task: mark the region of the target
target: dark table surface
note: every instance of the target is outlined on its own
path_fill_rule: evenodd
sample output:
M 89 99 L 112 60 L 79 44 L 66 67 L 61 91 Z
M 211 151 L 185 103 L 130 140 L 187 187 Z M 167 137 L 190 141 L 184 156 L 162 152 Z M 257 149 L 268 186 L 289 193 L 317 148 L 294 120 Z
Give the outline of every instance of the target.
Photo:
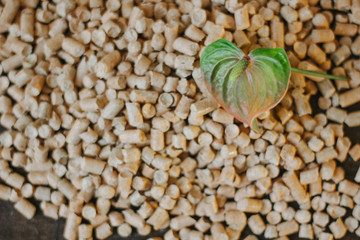
M 2 201 L 0 199 L 0 240 L 47 240 L 64 239 L 62 235 L 63 235 L 65 220 L 61 219 L 57 221 L 48 218 L 42 215 L 39 205 L 37 203 L 37 212 L 35 217 L 30 220 L 25 219 L 21 214 L 14 209 L 13 203 Z M 355 162 L 350 157 L 343 163 L 338 165 L 342 166 L 345 170 L 347 179 L 353 180 L 357 170 L 359 168 L 360 162 Z M 345 136 L 348 136 L 351 140 L 353 144 L 360 143 L 360 127 L 354 128 L 347 128 L 345 125 Z M 144 237 L 134 234 L 130 237 L 126 238 L 128 240 L 144 240 L 150 237 L 163 236 L 164 232 L 153 232 L 150 236 Z M 354 234 L 348 234 L 342 239 L 347 240 L 351 240 L 360 239 L 360 238 Z M 360 103 L 347 109 L 349 112 L 360 109 Z M 241 239 L 251 233 L 247 227 L 241 235 Z M 121 239 L 116 233 L 108 239 Z M 289 239 L 294 240 L 299 239 L 296 235 L 292 235 Z M 314 104 L 313 107 L 316 112 L 319 111 Z M 347 216 L 351 214 L 351 210 L 348 210 Z M 312 99 L 312 103 L 316 102 L 316 99 Z M 258 239 L 264 239 L 261 235 Z M 0 131 L 1 133 L 1 126 Z

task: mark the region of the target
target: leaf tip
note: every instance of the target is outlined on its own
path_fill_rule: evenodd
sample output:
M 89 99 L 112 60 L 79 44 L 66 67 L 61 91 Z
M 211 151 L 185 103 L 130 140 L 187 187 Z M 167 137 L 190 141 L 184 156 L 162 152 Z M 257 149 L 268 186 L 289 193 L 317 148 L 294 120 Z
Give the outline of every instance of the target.
M 251 126 L 250 126 L 253 131 L 259 134 L 263 133 L 262 132 L 262 129 L 259 128 L 257 118 L 254 118 L 251 123 Z

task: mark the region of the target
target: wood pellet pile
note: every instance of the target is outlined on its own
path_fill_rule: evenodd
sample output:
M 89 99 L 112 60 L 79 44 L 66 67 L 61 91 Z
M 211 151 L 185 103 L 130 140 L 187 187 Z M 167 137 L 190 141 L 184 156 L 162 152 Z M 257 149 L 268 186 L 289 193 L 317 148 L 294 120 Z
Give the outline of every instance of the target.
M 360 0 L 254 0 L 250 1 L 216 0 L 135 1 L 131 0 L 2 0 L 0 10 L 0 107 L 1 125 L 5 128 L 0 137 L 0 199 L 14 202 L 15 209 L 31 220 L 37 211 L 32 199 L 37 200 L 44 215 L 54 219 L 66 218 L 64 237 L 68 239 L 104 239 L 114 234 L 126 237 L 136 233 L 143 236 L 159 230 L 164 230 L 163 240 L 198 240 L 257 239 L 256 234 L 271 239 L 290 239 L 295 236 L 302 238 L 328 240 L 341 238 L 349 231 L 354 238 L 360 235 L 360 170 L 353 179 L 348 180 L 342 164 L 349 156 L 355 161 L 360 159 L 360 143 L 352 144 L 344 134 L 344 125 L 351 127 L 360 126 L 360 111 L 347 112 L 345 108 L 360 101 Z M 349 76 L 350 81 L 335 81 L 293 73 L 288 93 L 278 106 L 260 117 L 261 135 L 253 132 L 222 109 L 207 92 L 199 63 L 199 57 L 203 48 L 221 37 L 233 42 L 246 52 L 259 47 L 281 47 L 286 48 L 292 67 Z M 320 96 L 317 103 L 321 113 L 313 113 L 309 100 L 314 95 Z M 254 235 L 241 234 L 247 225 Z

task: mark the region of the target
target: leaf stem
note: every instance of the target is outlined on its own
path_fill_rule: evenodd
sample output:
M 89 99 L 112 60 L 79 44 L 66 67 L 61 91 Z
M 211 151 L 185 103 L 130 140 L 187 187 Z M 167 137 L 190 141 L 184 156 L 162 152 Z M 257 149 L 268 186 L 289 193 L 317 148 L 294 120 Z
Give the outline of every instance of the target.
M 347 77 L 343 76 L 339 76 L 335 75 L 327 74 L 322 73 L 308 70 L 300 69 L 292 67 L 291 66 L 291 71 L 294 72 L 303 74 L 307 75 L 311 75 L 313 76 L 326 78 L 330 79 L 339 80 L 347 80 Z

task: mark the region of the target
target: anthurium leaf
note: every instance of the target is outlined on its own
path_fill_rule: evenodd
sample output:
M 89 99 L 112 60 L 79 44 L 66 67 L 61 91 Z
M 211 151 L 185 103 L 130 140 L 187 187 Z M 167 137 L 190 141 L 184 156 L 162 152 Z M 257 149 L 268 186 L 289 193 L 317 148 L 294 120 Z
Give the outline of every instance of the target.
M 259 132 L 256 117 L 263 112 L 274 107 L 283 97 L 287 91 L 290 74 L 290 64 L 285 51 L 281 48 L 268 49 L 264 48 L 259 48 L 254 50 L 247 56 L 234 44 L 224 39 L 220 39 L 206 47 L 202 53 L 200 63 L 206 79 L 208 88 L 217 101 L 229 112 L 236 118 L 250 126 L 254 130 Z

